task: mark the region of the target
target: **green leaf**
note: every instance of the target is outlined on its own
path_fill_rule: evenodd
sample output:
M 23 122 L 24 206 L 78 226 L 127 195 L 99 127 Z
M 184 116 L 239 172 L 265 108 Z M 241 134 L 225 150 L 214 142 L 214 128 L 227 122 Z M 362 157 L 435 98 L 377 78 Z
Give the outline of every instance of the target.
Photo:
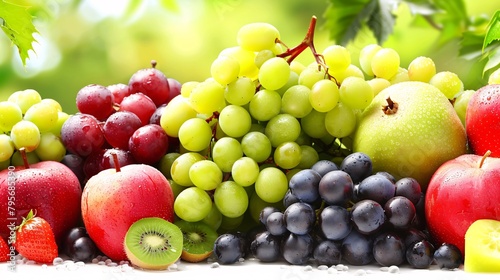
M 124 13 L 125 18 L 126 17 L 130 17 L 135 13 L 136 13 L 138 9 L 139 9 L 142 4 L 143 1 L 141 0 L 130 0 Z
M 497 48 L 494 49 L 490 51 L 489 56 L 488 54 L 487 62 L 483 69 L 483 74 L 489 70 L 494 68 L 499 65 L 500 65 L 500 52 L 497 45 Z
M 397 7 L 397 3 L 395 1 L 387 0 L 376 0 L 374 9 L 370 15 L 367 22 L 368 27 L 372 30 L 379 44 L 383 43 L 393 31 L 393 29 L 395 22 L 395 17 L 392 12 Z
M 33 50 L 32 45 L 36 40 L 34 38 L 32 34 L 38 32 L 32 22 L 33 17 L 27 11 L 28 7 L 13 4 L 0 0 L 0 17 L 3 21 L 0 26 L 9 39 L 17 46 L 23 65 L 26 65 L 26 60 L 29 56 L 27 51 Z
M 500 40 L 500 10 L 497 10 L 493 17 L 491 19 L 487 29 L 482 48 L 483 52 L 484 51 L 486 47 L 494 41 L 496 40 Z

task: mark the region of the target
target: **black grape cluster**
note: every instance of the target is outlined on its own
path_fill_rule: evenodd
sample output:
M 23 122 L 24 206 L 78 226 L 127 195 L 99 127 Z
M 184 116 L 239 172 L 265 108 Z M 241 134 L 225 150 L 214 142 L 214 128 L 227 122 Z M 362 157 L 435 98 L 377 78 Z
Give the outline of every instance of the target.
M 372 163 L 370 158 L 362 153 L 352 153 L 344 159 L 339 166 L 328 160 L 319 161 L 309 169 L 304 169 L 293 175 L 289 182 L 289 189 L 283 201 L 285 211 L 272 207 L 263 208 L 259 218 L 265 228 L 248 241 L 250 253 L 262 262 L 272 262 L 282 260 L 294 265 L 302 265 L 313 261 L 319 265 L 334 265 L 345 263 L 358 266 L 376 263 L 382 266 L 409 264 L 412 268 L 428 268 L 434 261 L 439 267 L 450 269 L 459 267 L 462 262 L 462 256 L 457 247 L 451 244 L 443 244 L 436 250 L 430 241 L 425 228 L 424 211 L 424 194 L 419 184 L 415 179 L 408 177 L 397 180 L 388 172 L 378 172 L 372 175 Z

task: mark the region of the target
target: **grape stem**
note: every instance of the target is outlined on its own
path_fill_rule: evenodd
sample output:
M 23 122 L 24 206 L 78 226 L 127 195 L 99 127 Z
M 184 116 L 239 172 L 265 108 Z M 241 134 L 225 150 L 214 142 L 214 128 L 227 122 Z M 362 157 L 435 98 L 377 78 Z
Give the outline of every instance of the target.
M 26 169 L 29 169 L 30 167 L 27 156 L 26 151 L 24 147 L 21 147 L 19 150 L 19 151 L 21 155 L 22 161 L 23 159 L 23 164 Z

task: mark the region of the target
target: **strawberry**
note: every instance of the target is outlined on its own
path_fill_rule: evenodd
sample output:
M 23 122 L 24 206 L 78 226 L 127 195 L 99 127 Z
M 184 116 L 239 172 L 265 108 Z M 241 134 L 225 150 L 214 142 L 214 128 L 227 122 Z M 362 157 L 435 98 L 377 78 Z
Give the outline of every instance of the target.
M 6 242 L 1 236 L 0 238 L 0 262 L 4 262 L 9 261 L 10 257 L 9 256 L 10 251 L 9 247 Z
M 40 263 L 53 263 L 54 258 L 58 257 L 58 250 L 53 231 L 49 223 L 44 219 L 40 217 L 36 217 L 33 213 L 31 210 L 18 228 L 16 234 L 15 247 L 19 254 L 30 260 Z

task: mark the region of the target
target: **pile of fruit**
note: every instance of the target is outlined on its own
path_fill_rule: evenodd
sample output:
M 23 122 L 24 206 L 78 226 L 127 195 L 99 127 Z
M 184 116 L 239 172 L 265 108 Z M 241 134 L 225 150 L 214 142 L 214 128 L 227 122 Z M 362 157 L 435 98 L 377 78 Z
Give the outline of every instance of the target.
M 454 269 L 463 264 L 466 271 L 497 271 L 500 266 L 498 239 L 500 235 L 500 190 L 492 188 L 500 176 L 500 84 L 498 72 L 491 75 L 489 84 L 478 90 L 466 90 L 457 74 L 446 71 L 437 72 L 433 61 L 426 57 L 417 57 L 404 69 L 395 50 L 377 45 L 368 45 L 361 50 L 357 67 L 347 48 L 333 44 L 318 54 L 313 43 L 316 20 L 314 16 L 304 40 L 294 48 L 287 48 L 275 26 L 265 23 L 251 23 L 242 27 L 236 37 L 238 45 L 222 50 L 211 66 L 211 78 L 182 84 L 158 70 L 153 60 L 152 67 L 135 72 L 127 84 L 87 85 L 76 94 L 77 115 L 66 115 L 54 100 L 44 100 L 33 90 L 17 92 L 0 104 L 0 209 L 1 237 L 10 243 L 5 248 L 8 262 L 14 250 L 31 260 L 49 263 L 60 254 L 74 260 L 90 262 L 101 253 L 116 262 L 128 260 L 136 266 L 147 269 L 165 269 L 180 259 L 190 262 L 202 262 L 211 256 L 220 263 L 231 264 L 251 255 L 263 262 L 285 261 L 291 264 L 337 265 L 343 263 L 358 265 L 377 263 L 383 266 L 407 264 L 415 268 L 426 268 L 434 263 L 443 268 Z M 51 253 L 42 258 L 24 251 L 25 244 L 42 235 L 49 240 Z M 23 237 L 27 223 L 36 219 L 45 221 L 53 231 Z M 312 51 L 311 65 L 300 64 L 294 59 L 306 50 Z

